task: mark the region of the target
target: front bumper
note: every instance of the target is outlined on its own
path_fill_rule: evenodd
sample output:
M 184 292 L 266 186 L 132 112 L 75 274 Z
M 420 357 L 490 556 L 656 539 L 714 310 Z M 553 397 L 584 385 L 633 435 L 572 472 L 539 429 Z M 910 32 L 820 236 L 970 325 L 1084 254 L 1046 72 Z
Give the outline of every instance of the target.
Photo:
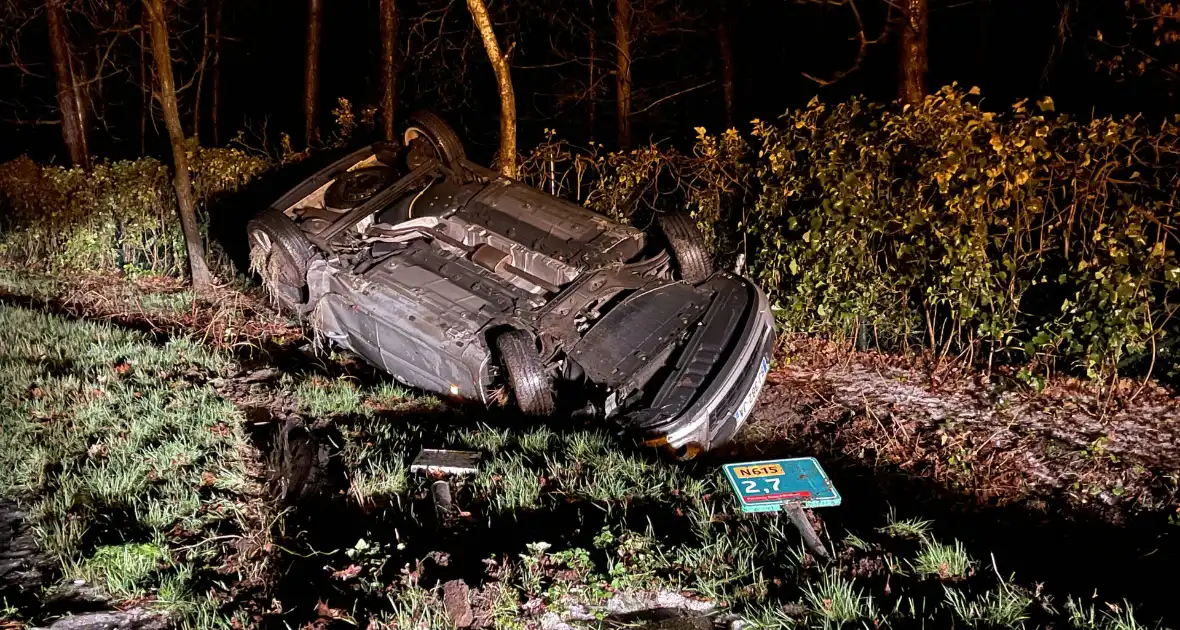
M 632 422 L 650 435 L 649 443 L 665 445 L 682 456 L 689 457 L 698 452 L 715 448 L 728 442 L 749 417 L 769 371 L 775 337 L 773 318 L 766 295 L 747 279 L 729 274 L 719 274 L 709 281 L 717 292 L 707 312 L 685 345 L 684 350 L 648 408 L 632 415 Z

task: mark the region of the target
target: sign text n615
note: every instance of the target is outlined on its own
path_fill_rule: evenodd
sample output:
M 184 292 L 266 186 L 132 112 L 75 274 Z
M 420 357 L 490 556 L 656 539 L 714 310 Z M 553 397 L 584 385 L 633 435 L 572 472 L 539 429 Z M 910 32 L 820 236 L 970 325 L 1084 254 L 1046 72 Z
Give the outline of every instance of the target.
M 734 472 L 739 479 L 776 476 L 785 474 L 781 465 L 777 464 L 766 464 L 741 467 L 734 468 Z

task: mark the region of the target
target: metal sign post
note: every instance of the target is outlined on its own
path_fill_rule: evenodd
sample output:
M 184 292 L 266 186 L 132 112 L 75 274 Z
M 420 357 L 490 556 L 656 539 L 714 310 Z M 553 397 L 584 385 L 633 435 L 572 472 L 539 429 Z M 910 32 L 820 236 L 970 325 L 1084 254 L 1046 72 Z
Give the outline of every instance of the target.
M 440 522 L 446 523 L 453 514 L 452 497 L 449 478 L 472 475 L 477 472 L 481 456 L 480 453 L 442 449 L 427 449 L 423 448 L 410 466 L 411 472 L 425 475 L 432 480 L 431 493 L 435 507 L 436 515 Z
M 723 469 L 738 499 L 743 512 L 785 512 L 790 521 L 800 532 L 808 548 L 819 557 L 826 558 L 828 554 L 804 510 L 821 507 L 831 507 L 840 505 L 841 497 L 825 472 L 815 458 L 807 457 L 726 464 Z

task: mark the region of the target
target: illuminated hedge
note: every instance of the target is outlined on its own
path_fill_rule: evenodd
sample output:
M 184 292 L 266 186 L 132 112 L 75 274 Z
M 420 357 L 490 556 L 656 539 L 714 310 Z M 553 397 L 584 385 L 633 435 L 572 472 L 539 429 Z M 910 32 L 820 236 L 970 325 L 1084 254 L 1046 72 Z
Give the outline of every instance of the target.
M 77 271 L 100 272 L 124 271 L 184 275 L 187 265 L 169 168 L 153 158 L 103 163 L 88 171 L 57 166 L 40 166 L 25 157 L 0 165 L 0 255 L 12 264 L 60 272 Z M 207 225 L 206 205 L 216 196 L 231 193 L 271 166 L 269 161 L 236 149 L 194 147 L 190 151 L 191 171 L 201 213 L 202 233 Z
M 539 187 L 551 189 L 618 217 L 649 209 L 691 211 L 725 261 L 745 253 L 747 271 L 771 296 L 784 329 L 826 334 L 889 350 L 918 345 L 987 365 L 999 360 L 1033 360 L 1047 369 L 1063 365 L 1094 375 L 1110 374 L 1125 357 L 1144 353 L 1175 331 L 1176 287 L 1180 280 L 1175 201 L 1180 149 L 1175 122 L 1154 123 L 1132 118 L 1079 122 L 1053 112 L 1052 101 L 1018 103 L 1000 114 L 980 108 L 978 94 L 950 87 L 914 107 L 880 106 L 854 100 L 830 106 L 815 101 L 772 122 L 755 121 L 752 137 L 743 140 L 734 130 L 715 137 L 700 130 L 692 155 L 651 147 L 627 153 L 605 154 L 550 140 L 525 158 L 524 178 Z
M 939 352 L 965 353 L 990 364 L 995 354 L 1069 360 L 1092 375 L 1110 372 L 1129 353 L 1141 353 L 1171 329 L 1180 270 L 1177 252 L 1175 196 L 1180 144 L 1176 123 L 1150 124 L 1138 119 L 1075 121 L 1052 112 L 1052 102 L 1018 103 L 1002 115 L 981 110 L 974 95 L 948 88 L 916 107 L 884 108 L 853 101 L 828 108 L 817 103 L 789 114 L 776 125 L 756 124 L 758 194 L 750 230 L 760 245 L 751 257 L 753 273 L 783 308 L 781 319 L 792 329 L 849 334 L 860 326 L 891 342 L 921 340 Z

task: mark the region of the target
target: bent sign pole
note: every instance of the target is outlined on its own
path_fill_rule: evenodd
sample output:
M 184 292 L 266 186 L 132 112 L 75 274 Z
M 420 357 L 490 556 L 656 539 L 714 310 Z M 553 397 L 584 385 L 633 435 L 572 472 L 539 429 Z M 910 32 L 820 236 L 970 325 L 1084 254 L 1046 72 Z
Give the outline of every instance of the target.
M 811 457 L 726 464 L 723 468 L 726 476 L 733 488 L 743 512 L 772 512 L 783 511 L 800 532 L 808 548 L 819 557 L 826 558 L 828 554 L 804 510 L 813 508 L 838 506 L 841 502 L 840 495 L 816 459 Z

